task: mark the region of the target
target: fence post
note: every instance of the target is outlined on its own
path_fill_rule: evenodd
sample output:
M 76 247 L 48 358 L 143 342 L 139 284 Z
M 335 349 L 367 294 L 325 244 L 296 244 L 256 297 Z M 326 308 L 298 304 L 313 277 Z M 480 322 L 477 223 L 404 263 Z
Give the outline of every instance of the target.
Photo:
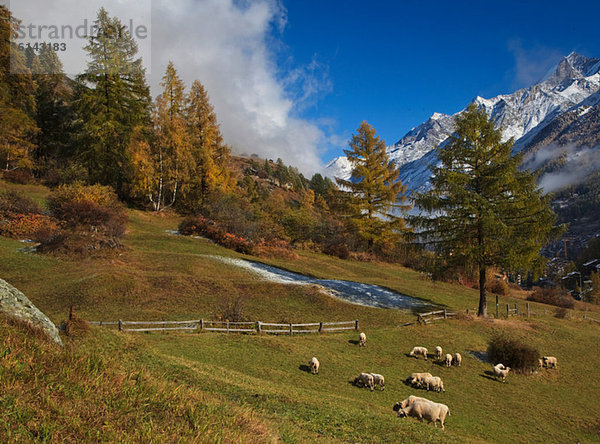
M 507 318 L 508 318 L 510 314 L 509 309 L 510 311 L 509 306 L 509 304 L 506 304 L 506 308 Z
M 261 321 L 257 321 L 256 324 L 257 333 L 260 334 L 261 334 Z
M 515 309 L 515 315 L 517 315 L 518 317 L 519 311 L 518 313 L 518 308 L 517 303 L 514 303 Z
M 496 295 L 496 317 L 498 320 L 499 316 L 499 297 L 500 296 Z
M 200 330 L 203 330 L 204 328 L 204 320 L 202 319 L 200 319 Z
M 163 319 L 163 323 L 162 327 L 163 327 L 163 331 L 162 331 L 164 335 L 166 332 L 166 330 L 164 330 L 166 328 L 165 319 Z
M 290 336 L 294 335 L 293 334 L 293 324 L 291 323 L 289 324 L 290 332 Z
M 230 328 L 229 321 L 227 321 L 226 324 L 227 333 L 229 333 Z
M 359 319 L 355 320 L 355 331 L 358 331 L 359 329 L 359 320 L 357 320 Z
M 323 322 L 320 322 L 319 325 L 319 333 L 322 333 L 323 327 Z
M 526 304 L 527 318 L 531 317 L 530 316 L 530 305 L 528 301 Z
M 118 330 L 121 331 L 122 331 L 122 321 L 123 320 L 119 319 L 118 324 Z
M 70 306 L 69 315 L 69 320 L 73 320 L 74 314 L 74 306 L 72 305 Z
M 447 310 L 445 309 L 443 310 L 444 318 L 445 319 L 447 319 Z
M 469 310 L 467 307 L 466 311 L 466 315 L 469 315 Z

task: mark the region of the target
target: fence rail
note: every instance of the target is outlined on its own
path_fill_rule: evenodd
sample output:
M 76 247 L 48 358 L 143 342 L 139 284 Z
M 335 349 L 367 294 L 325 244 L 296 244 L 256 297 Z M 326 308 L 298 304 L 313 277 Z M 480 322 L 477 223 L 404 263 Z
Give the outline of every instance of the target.
M 432 323 L 437 320 L 447 319 L 451 317 L 456 316 L 456 313 L 447 311 L 449 310 L 444 309 L 444 310 L 435 311 L 424 313 L 419 313 L 417 316 L 417 322 L 420 324 L 428 324 Z
M 123 320 L 115 321 L 88 321 L 89 324 L 102 326 L 113 325 L 118 326 L 119 331 L 130 332 L 145 332 L 158 331 L 195 330 L 234 333 L 247 333 L 290 334 L 288 335 L 329 332 L 336 332 L 359 329 L 359 320 L 347 321 L 303 323 L 269 323 L 258 321 L 235 322 L 198 319 L 183 321 L 127 321 Z M 137 326 L 133 328 L 126 328 L 129 326 Z

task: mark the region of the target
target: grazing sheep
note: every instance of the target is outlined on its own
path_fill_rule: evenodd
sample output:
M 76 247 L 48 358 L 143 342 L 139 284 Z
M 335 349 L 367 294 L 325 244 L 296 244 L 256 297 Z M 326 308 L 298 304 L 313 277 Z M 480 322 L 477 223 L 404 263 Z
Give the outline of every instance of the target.
M 447 415 L 450 416 L 449 408 L 444 404 L 431 402 L 431 401 L 426 402 L 422 401 L 417 401 L 405 408 L 398 410 L 398 417 L 414 417 L 420 420 L 425 419 L 430 423 L 433 422 L 435 427 L 437 427 L 437 422 L 440 422 L 443 430 L 445 430 L 444 422 Z
M 374 385 L 379 385 L 382 391 L 383 390 L 385 389 L 385 383 L 384 376 L 380 374 L 371 373 L 369 374 L 373 377 L 374 383 Z
M 461 366 L 462 361 L 462 357 L 460 353 L 455 353 L 453 363 L 454 363 L 458 366 Z
M 317 358 L 315 357 L 311 357 L 313 358 L 309 361 L 309 365 L 312 374 L 318 374 L 320 364 Z
M 408 382 L 412 385 L 419 388 L 422 386 L 424 379 L 429 378 L 427 377 L 432 377 L 432 374 L 427 372 L 423 372 L 425 373 L 412 373 L 407 379 Z
M 436 359 L 441 360 L 443 355 L 443 351 L 441 346 L 436 346 L 435 351 Z
M 502 364 L 500 363 L 493 367 L 494 375 L 497 378 L 502 377 L 502 382 L 505 382 L 505 379 L 508 374 L 510 370 L 510 367 L 506 367 Z
M 368 373 L 361 373 L 359 376 L 354 379 L 354 384 L 359 387 L 369 387 L 372 392 L 374 389 L 374 379 L 372 375 Z
M 452 360 L 453 358 L 451 354 L 446 354 L 445 361 L 446 367 L 450 367 L 452 364 Z
M 543 359 L 544 363 L 547 368 L 557 368 L 557 358 L 555 357 L 549 356 L 545 356 L 541 359 Z
M 365 346 L 366 344 L 366 339 L 367 341 L 366 334 L 363 332 L 362 331 L 359 335 L 359 346 Z
M 428 356 L 428 352 L 427 348 L 423 347 L 414 347 L 410 353 L 409 352 L 409 356 L 414 357 L 418 359 L 418 355 L 424 356 L 424 357 L 426 361 Z
M 540 369 L 544 367 L 544 363 L 543 359 L 539 358 L 541 359 L 538 359 L 538 368 Z
M 412 395 L 409 396 L 409 397 L 400 402 L 398 402 L 394 405 L 393 409 L 396 413 L 397 412 L 401 409 L 405 408 L 417 401 L 431 402 L 433 402 L 425 398 Z
M 430 377 L 427 377 L 424 381 L 424 385 L 427 389 L 429 392 L 429 390 L 433 390 L 437 392 L 445 391 L 443 382 L 440 377 L 434 376 Z

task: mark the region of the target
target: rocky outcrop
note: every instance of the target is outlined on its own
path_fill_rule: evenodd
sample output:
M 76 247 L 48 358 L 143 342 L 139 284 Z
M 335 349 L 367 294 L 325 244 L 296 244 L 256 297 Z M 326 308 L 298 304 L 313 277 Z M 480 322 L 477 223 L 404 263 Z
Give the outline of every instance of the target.
M 32 325 L 41 329 L 55 342 L 62 346 L 63 344 L 59 335 L 59 331 L 50 319 L 42 312 L 20 291 L 5 281 L 0 278 L 0 312 L 10 318 L 29 322 Z

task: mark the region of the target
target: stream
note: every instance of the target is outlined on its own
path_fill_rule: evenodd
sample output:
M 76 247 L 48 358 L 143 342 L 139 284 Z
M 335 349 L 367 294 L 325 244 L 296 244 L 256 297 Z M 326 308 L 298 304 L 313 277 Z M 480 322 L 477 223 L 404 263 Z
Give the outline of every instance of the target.
M 228 264 L 243 268 L 267 281 L 283 284 L 302 285 L 317 285 L 327 294 L 351 303 L 373 307 L 403 309 L 418 309 L 432 306 L 431 304 L 420 299 L 407 296 L 381 286 L 350 281 L 330 279 L 319 279 L 288 271 L 277 267 L 256 262 L 219 256 L 209 256 L 212 258 Z

